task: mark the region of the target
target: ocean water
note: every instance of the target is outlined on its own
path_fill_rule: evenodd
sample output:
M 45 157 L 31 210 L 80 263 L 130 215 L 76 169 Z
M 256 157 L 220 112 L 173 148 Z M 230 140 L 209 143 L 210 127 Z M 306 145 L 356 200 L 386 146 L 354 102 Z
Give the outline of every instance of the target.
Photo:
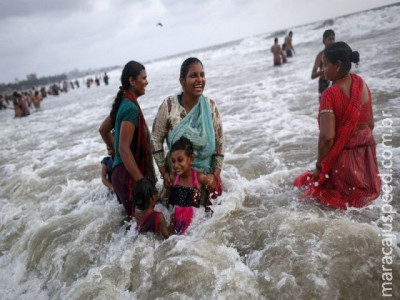
M 213 204 L 213 218 L 206 218 L 200 210 L 186 236 L 174 236 L 165 241 L 153 236 L 137 236 L 134 230 L 126 231 L 123 209 L 101 183 L 101 160 L 107 153 L 97 129 L 108 113 L 119 86 L 120 69 L 110 72 L 110 85 L 72 90 L 57 97 L 48 97 L 42 103 L 42 110 L 22 119 L 13 119 L 13 110 L 0 111 L 1 132 L 0 141 L 0 291 L 1 299 L 377 299 L 382 296 L 382 284 L 391 282 L 386 293 L 400 299 L 400 227 L 399 223 L 400 101 L 400 6 L 396 5 L 335 19 L 329 28 L 321 22 L 293 28 L 296 54 L 285 66 L 273 68 L 270 50 L 275 34 L 270 32 L 225 45 L 146 63 L 149 82 L 146 95 L 139 99 L 147 122 L 151 126 L 158 108 L 164 98 L 180 90 L 178 80 L 180 64 L 188 56 L 196 56 L 203 61 L 207 79 L 205 94 L 215 99 L 222 115 L 226 141 L 225 163 L 222 174 L 224 185 L 223 195 Z M 337 41 L 343 40 L 360 53 L 361 63 L 352 69 L 364 78 L 372 91 L 378 161 L 386 188 L 381 194 L 394 197 L 388 205 L 381 196 L 366 208 L 338 211 L 309 200 L 297 201 L 299 193 L 291 187 L 296 175 L 314 166 L 317 152 L 318 127 L 316 120 L 318 105 L 317 80 L 309 79 L 316 54 L 322 49 L 322 32 L 328 28 L 335 29 Z M 170 212 L 160 203 L 155 208 L 163 211 L 168 219 Z M 284 36 L 282 32 L 278 37 L 282 43 Z

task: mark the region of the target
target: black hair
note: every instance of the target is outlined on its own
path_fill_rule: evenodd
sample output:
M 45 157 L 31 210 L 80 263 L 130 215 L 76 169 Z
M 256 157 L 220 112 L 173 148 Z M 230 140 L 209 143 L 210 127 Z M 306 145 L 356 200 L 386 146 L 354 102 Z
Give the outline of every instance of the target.
M 182 63 L 180 71 L 180 78 L 186 78 L 187 75 L 190 67 L 193 63 L 199 63 L 203 66 L 202 62 L 197 58 L 193 57 L 189 57 Z
M 150 206 L 150 199 L 156 194 L 156 190 L 154 185 L 153 183 L 150 179 L 146 178 L 142 178 L 134 183 L 132 193 L 132 201 L 136 208 L 140 210 L 144 210 L 149 208 Z
M 170 151 L 171 153 L 178 150 L 184 150 L 186 155 L 189 156 L 190 156 L 194 153 L 193 146 L 192 142 L 188 139 L 187 138 L 182 136 L 182 137 L 173 144 Z
M 335 36 L 335 32 L 331 29 L 327 29 L 329 30 L 325 30 L 323 34 L 323 41 L 327 38 L 332 35 Z
M 135 61 L 129 61 L 124 67 L 121 76 L 121 81 L 122 89 L 127 91 L 130 87 L 129 78 L 132 77 L 136 80 L 140 72 L 146 68 L 142 65 L 142 64 Z M 110 117 L 114 128 L 116 116 L 121 102 L 124 98 L 123 95 L 123 91 L 120 90 L 117 94 L 117 95 L 113 103 L 112 108 L 110 113 Z
M 335 42 L 327 47 L 324 51 L 324 54 L 327 60 L 331 62 L 331 63 L 335 63 L 340 60 L 342 63 L 343 69 L 348 72 L 351 68 L 351 64 L 352 62 L 357 64 L 360 60 L 358 51 L 352 51 L 352 50 L 349 45 L 344 42 Z
M 277 43 L 278 42 L 278 38 L 276 37 L 275 36 L 274 42 Z

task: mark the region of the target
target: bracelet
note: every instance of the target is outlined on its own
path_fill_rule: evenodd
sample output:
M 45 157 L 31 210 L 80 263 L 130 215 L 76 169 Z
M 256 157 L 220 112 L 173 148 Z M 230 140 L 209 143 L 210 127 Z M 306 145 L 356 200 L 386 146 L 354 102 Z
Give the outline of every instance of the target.
M 315 165 L 316 169 L 321 170 L 322 169 L 321 165 L 318 165 L 317 161 Z

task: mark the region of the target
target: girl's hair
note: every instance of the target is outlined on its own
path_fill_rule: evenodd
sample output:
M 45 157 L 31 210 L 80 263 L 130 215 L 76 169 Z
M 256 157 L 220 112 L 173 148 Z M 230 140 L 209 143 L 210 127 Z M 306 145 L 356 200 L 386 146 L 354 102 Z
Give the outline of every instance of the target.
M 153 183 L 150 179 L 146 178 L 142 178 L 134 183 L 133 187 L 132 196 L 132 200 L 135 206 L 140 210 L 144 210 L 149 208 L 150 204 L 150 199 L 154 196 L 156 192 L 155 187 Z
M 146 68 L 141 64 L 135 61 L 129 61 L 124 67 L 121 76 L 121 82 L 122 88 L 123 89 L 118 92 L 111 109 L 110 116 L 113 126 L 115 125 L 115 121 L 116 117 L 121 101 L 124 99 L 122 90 L 128 90 L 130 87 L 129 78 L 132 77 L 136 80 L 140 72 Z
M 189 57 L 182 63 L 180 71 L 180 78 L 186 78 L 187 75 L 190 67 L 193 63 L 199 63 L 203 66 L 202 62 L 197 58 L 193 57 Z
M 170 151 L 171 153 L 178 150 L 183 150 L 185 151 L 185 155 L 190 156 L 194 153 L 193 146 L 192 142 L 188 139 L 187 138 L 182 136 L 182 137 L 173 144 Z
M 357 64 L 360 60 L 358 51 L 352 51 L 352 50 L 349 45 L 344 42 L 335 42 L 327 47 L 324 51 L 324 54 L 327 60 L 331 62 L 331 63 L 335 63 L 340 60 L 342 63 L 343 69 L 348 72 L 351 68 L 351 64 L 352 62 Z

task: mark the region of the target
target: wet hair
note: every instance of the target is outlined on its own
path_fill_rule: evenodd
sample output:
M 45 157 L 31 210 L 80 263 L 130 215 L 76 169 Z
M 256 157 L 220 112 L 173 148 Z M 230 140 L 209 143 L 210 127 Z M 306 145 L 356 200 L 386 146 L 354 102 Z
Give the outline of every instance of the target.
M 178 150 L 184 150 L 185 154 L 185 155 L 190 156 L 194 153 L 193 146 L 192 142 L 188 139 L 187 138 L 182 136 L 182 137 L 173 144 L 170 151 L 171 153 Z
M 324 51 L 324 56 L 325 54 L 326 59 L 332 63 L 335 63 L 340 60 L 342 63 L 343 69 L 348 72 L 351 68 L 351 64 L 352 62 L 358 64 L 359 60 L 360 60 L 358 51 L 352 51 L 352 50 L 349 45 L 344 42 L 335 42 L 327 47 Z
M 277 43 L 278 42 L 278 38 L 276 37 L 275 36 L 274 42 Z
M 335 32 L 331 29 L 327 29 L 329 30 L 325 30 L 323 34 L 323 41 L 330 36 L 333 36 L 331 35 L 335 36 Z
M 152 181 L 150 179 L 146 178 L 142 178 L 134 183 L 132 193 L 132 201 L 136 208 L 140 210 L 144 210 L 149 208 L 150 206 L 150 201 L 152 197 L 156 194 L 156 190 L 154 185 Z
M 129 61 L 124 67 L 121 76 L 121 81 L 122 89 L 127 91 L 130 87 L 129 78 L 132 77 L 136 80 L 138 76 L 142 70 L 145 70 L 145 68 L 142 64 L 135 61 Z M 113 103 L 112 108 L 110 113 L 110 117 L 114 128 L 116 116 L 121 102 L 124 98 L 123 93 L 124 92 L 120 90 L 117 94 L 117 95 Z
M 182 63 L 180 71 L 180 78 L 186 78 L 187 75 L 189 71 L 190 66 L 195 63 L 199 63 L 203 66 L 202 62 L 197 58 L 193 57 L 189 57 Z

